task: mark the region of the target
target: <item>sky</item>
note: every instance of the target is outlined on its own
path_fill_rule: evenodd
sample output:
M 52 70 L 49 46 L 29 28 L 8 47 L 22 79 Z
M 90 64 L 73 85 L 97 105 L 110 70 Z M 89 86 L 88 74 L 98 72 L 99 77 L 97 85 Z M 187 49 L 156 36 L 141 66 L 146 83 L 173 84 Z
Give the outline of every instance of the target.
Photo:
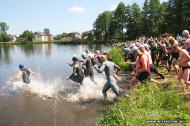
M 44 28 L 49 28 L 51 33 L 54 35 L 65 32 L 69 33 L 70 32 L 82 32 L 87 31 L 92 29 L 93 22 L 95 21 L 98 15 L 104 11 L 109 10 L 114 10 L 117 6 L 119 2 L 123 1 L 126 5 L 130 5 L 135 2 L 141 6 L 142 8 L 144 1 L 145 0 L 0 0 L 0 22 L 6 22 L 9 26 L 8 34 L 12 34 L 19 35 L 25 30 L 40 31 L 42 32 Z M 159 0 L 162 2 L 168 0 Z

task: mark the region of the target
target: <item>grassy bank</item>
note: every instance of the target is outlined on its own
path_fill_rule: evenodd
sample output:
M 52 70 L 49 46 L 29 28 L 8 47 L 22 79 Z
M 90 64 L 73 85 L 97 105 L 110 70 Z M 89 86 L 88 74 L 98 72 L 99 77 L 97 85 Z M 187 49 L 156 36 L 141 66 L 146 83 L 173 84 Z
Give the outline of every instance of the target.
M 141 85 L 130 90 L 130 97 L 128 98 L 122 98 L 118 100 L 120 101 L 110 107 L 100 118 L 97 125 L 100 126 L 156 126 L 166 126 L 170 125 L 175 126 L 190 126 L 190 93 L 186 93 L 179 91 L 179 87 L 178 82 L 173 76 L 174 75 L 170 75 L 169 74 L 167 83 L 160 85 L 159 86 L 152 82 L 147 82 Z M 121 54 L 118 49 L 115 49 L 115 48 L 110 51 L 113 57 L 113 61 L 117 63 L 121 63 L 120 66 L 122 66 L 123 62 L 121 58 Z M 153 123 L 148 123 L 149 120 L 184 120 L 187 122 L 185 123 L 161 123 L 157 124 Z
M 120 101 L 107 110 L 102 116 L 99 121 L 99 126 L 151 126 L 156 124 L 146 122 L 149 120 L 190 120 L 190 110 L 187 106 L 188 101 L 187 97 L 174 93 L 170 88 L 171 86 L 170 84 L 166 84 L 163 86 L 158 87 L 153 83 L 146 83 L 133 90 L 130 98 L 124 98 L 120 99 Z M 190 125 L 189 121 L 185 123 L 173 123 L 177 126 L 188 126 Z M 167 126 L 170 124 L 168 123 L 164 124 L 160 123 L 159 126 Z

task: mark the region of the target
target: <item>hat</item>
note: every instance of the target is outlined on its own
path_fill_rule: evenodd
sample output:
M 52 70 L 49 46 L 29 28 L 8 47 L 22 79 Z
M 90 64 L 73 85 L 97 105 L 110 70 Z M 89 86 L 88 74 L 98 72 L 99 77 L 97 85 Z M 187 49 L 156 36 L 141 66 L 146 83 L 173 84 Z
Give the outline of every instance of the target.
M 186 36 L 189 35 L 189 31 L 188 30 L 184 30 L 182 33 L 182 36 Z
M 135 46 L 135 48 L 134 46 L 131 50 L 131 53 L 133 53 L 137 52 L 139 48 Z

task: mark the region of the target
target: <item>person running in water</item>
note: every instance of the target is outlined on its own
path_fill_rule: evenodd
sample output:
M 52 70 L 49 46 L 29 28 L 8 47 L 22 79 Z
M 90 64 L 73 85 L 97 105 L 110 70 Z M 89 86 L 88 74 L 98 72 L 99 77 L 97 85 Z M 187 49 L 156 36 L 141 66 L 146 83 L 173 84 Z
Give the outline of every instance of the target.
M 73 73 L 71 75 L 67 80 L 71 79 L 72 80 L 78 83 L 82 84 L 84 77 L 84 75 L 83 70 L 78 58 L 75 56 L 72 58 L 73 63 L 72 64 L 68 63 L 72 68 L 73 66 Z
M 119 71 L 120 69 L 121 68 L 114 63 L 110 61 L 108 61 L 107 57 L 104 55 L 101 56 L 102 62 L 103 62 L 101 67 L 99 69 L 97 65 L 94 65 L 94 68 L 100 73 L 102 73 L 104 70 L 106 77 L 107 81 L 103 88 L 102 92 L 104 96 L 104 99 L 108 98 L 107 97 L 107 91 L 111 88 L 114 93 L 119 97 L 121 96 L 121 94 L 119 90 L 119 86 L 118 88 L 114 73 L 114 68 L 117 68 Z
M 82 64 L 84 68 L 84 72 L 85 76 L 90 76 L 91 80 L 94 81 L 94 74 L 92 64 L 90 57 L 89 57 L 85 54 L 81 54 L 81 55 L 83 59 L 83 64 Z
M 23 82 L 27 84 L 29 84 L 31 82 L 29 76 L 30 78 L 30 74 L 35 75 L 37 75 L 37 73 L 35 73 L 31 70 L 27 68 L 25 68 L 23 64 L 20 64 L 19 67 L 20 70 L 19 70 L 18 74 L 14 77 L 13 78 L 12 80 L 11 78 L 11 82 L 17 81 L 21 76 L 23 81 Z

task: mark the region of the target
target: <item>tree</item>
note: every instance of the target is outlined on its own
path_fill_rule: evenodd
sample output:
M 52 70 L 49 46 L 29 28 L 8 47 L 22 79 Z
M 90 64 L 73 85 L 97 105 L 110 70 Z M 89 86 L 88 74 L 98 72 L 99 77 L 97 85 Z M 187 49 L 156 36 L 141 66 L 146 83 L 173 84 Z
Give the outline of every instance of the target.
M 114 13 L 114 20 L 113 18 L 114 21 L 113 22 L 115 26 L 116 26 L 114 30 L 116 32 L 114 33 L 119 33 L 120 37 L 123 42 L 124 39 L 124 35 L 123 30 L 126 26 L 126 22 L 127 24 L 126 19 L 126 15 L 125 17 L 126 11 L 126 7 L 124 3 L 122 2 L 120 2 Z
M 166 16 L 165 15 L 166 22 L 167 20 L 167 25 L 171 27 L 168 27 L 167 29 L 168 31 L 174 34 L 181 33 L 182 30 L 186 29 L 190 29 L 190 24 L 189 26 L 190 20 L 190 16 L 189 18 L 190 12 L 189 10 L 190 2 L 189 0 L 170 0 L 168 1 L 167 12 L 168 12 Z
M 113 17 L 113 16 L 112 12 L 108 11 L 106 11 L 100 14 L 99 15 L 93 25 L 95 33 L 96 40 L 101 41 L 109 41 L 109 33 L 110 23 Z
M 161 27 L 163 26 L 165 19 L 164 17 L 165 13 L 165 9 L 163 5 L 162 4 L 161 5 L 159 0 L 149 0 L 151 1 L 145 0 L 143 9 L 142 14 L 143 30 L 146 36 L 159 36 L 161 33 Z
M 149 25 L 149 21 L 150 23 L 149 19 L 150 15 L 149 2 L 148 0 L 145 0 L 142 12 L 141 11 L 142 15 L 142 21 L 143 25 L 142 30 L 145 36 L 146 34 L 146 36 L 150 35 L 150 34 L 149 30 L 150 32 Z
M 131 7 L 129 6 L 127 6 L 127 15 L 126 13 L 127 17 L 127 35 L 128 35 L 130 39 L 136 39 L 136 38 L 141 36 L 142 34 L 142 27 L 141 18 L 142 20 L 141 10 L 138 4 L 134 3 Z
M 8 35 L 7 32 L 8 28 L 9 30 L 9 26 L 4 22 L 0 22 L 0 41 L 5 42 L 7 42 L 11 40 L 11 35 Z
M 28 30 L 26 30 L 18 37 L 20 38 L 24 38 L 24 41 L 27 42 L 32 42 L 33 38 L 33 32 Z
M 4 22 L 0 22 L 0 33 L 2 34 L 6 34 L 6 33 L 9 28 L 9 26 Z
M 44 28 L 44 33 L 48 35 L 49 33 L 50 35 L 50 29 L 48 28 Z
M 12 36 L 5 33 L 1 33 L 0 36 L 0 42 L 9 42 L 12 38 Z
M 66 37 L 68 37 L 68 34 L 67 33 L 64 33 L 56 35 L 55 39 L 56 37 L 56 40 L 60 40 Z

